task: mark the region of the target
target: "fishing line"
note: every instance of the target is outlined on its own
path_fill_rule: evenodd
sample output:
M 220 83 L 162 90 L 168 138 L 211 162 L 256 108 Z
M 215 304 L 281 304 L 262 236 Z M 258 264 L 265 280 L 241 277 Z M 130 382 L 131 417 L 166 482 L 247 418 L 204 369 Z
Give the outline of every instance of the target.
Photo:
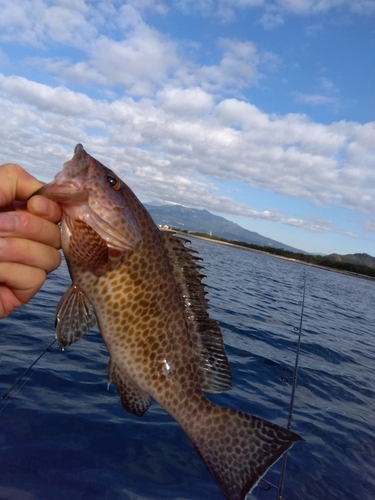
M 24 378 L 31 370 L 35 365 L 42 357 L 46 352 L 50 352 L 53 345 L 55 344 L 56 340 L 54 340 L 35 360 L 22 374 L 8 389 L 0 398 L 0 402 L 7 398 L 11 400 L 13 397 L 8 395 L 12 392 L 12 391 Z M 18 392 L 29 379 L 27 379 L 17 392 Z
M 16 396 L 26 384 L 30 379 L 35 372 L 37 370 L 33 370 L 28 377 L 24 379 L 23 383 L 19 386 L 15 393 L 11 396 L 7 396 L 6 401 L 1 407 L 0 412 L 1 413 L 13 399 L 15 399 Z M 2 398 L 1 401 L 3 401 Z
M 303 291 L 302 300 L 300 303 L 301 307 L 300 322 L 299 327 L 294 328 L 298 333 L 298 337 L 294 370 L 293 377 L 293 382 L 289 410 L 287 425 L 287 429 L 290 430 L 292 422 L 294 406 L 295 395 L 297 383 L 300 350 L 301 344 L 302 330 L 304 311 L 305 300 L 306 284 L 306 270 L 303 273 Z M 287 459 L 288 451 L 284 454 L 283 458 L 278 489 L 277 492 L 277 499 L 280 500 L 283 498 L 283 492 L 286 470 Z
M 287 368 L 285 368 L 284 376 L 280 378 L 284 382 L 288 382 L 289 380 L 293 380 L 292 390 L 289 409 L 287 425 L 287 429 L 290 430 L 292 422 L 297 379 L 301 341 L 304 311 L 306 287 L 306 271 L 303 271 L 303 281 L 302 290 L 303 288 L 302 300 L 297 303 L 301 305 L 300 322 L 299 327 L 294 327 L 294 331 L 298 331 L 298 337 L 294 370 L 292 376 L 287 377 L 287 371 L 291 371 Z M 258 492 L 260 490 L 267 491 L 273 489 L 277 490 L 277 500 L 283 500 L 283 492 L 286 470 L 287 458 L 288 450 L 283 456 L 282 465 L 280 475 L 279 485 L 277 486 L 266 479 L 262 478 L 258 484 Z

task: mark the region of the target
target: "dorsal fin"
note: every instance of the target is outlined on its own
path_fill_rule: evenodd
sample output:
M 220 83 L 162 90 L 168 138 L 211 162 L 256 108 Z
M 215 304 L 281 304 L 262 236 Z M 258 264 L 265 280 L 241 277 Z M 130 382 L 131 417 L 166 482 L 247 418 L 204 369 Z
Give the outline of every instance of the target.
M 211 319 L 207 311 L 208 307 L 205 288 L 202 282 L 203 276 L 200 272 L 201 266 L 197 265 L 199 258 L 195 256 L 195 252 L 185 246 L 187 240 L 174 236 L 174 232 L 162 231 L 163 238 L 175 278 L 179 286 L 184 303 L 189 331 L 192 336 L 199 360 L 199 367 L 202 390 L 211 393 L 219 393 L 231 388 L 231 371 L 225 350 L 221 331 L 217 322 Z

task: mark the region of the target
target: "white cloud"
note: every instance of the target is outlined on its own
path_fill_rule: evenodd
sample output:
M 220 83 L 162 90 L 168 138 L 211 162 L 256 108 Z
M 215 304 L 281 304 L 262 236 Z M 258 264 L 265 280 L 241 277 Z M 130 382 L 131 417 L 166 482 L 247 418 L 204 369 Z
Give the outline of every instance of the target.
M 315 106 L 322 105 L 337 105 L 337 100 L 336 98 L 321 94 L 308 94 L 297 92 L 295 92 L 295 96 L 298 103 L 299 102 L 310 104 Z
M 259 63 L 259 55 L 255 44 L 251 42 L 244 42 L 227 38 L 219 39 L 219 45 L 224 51 L 223 57 L 220 63 L 218 70 L 219 74 L 220 74 L 219 81 L 224 85 L 238 86 L 240 88 L 249 86 L 259 78 L 257 67 Z
M 267 10 L 259 19 L 259 23 L 262 24 L 265 29 L 270 30 L 275 28 L 280 25 L 284 24 L 285 21 L 283 17 L 280 12 L 275 9 L 267 9 Z
M 278 56 L 271 52 L 260 51 L 256 45 L 249 41 L 243 41 L 235 39 L 222 38 L 218 40 L 218 46 L 222 53 L 221 59 L 215 64 L 209 66 L 205 65 L 198 65 L 193 62 L 181 61 L 180 66 L 175 75 L 175 79 L 185 86 L 189 86 L 200 85 L 205 91 L 214 92 L 230 91 L 236 94 L 240 91 L 255 85 L 264 77 L 259 68 L 262 67 L 272 72 L 280 64 L 280 60 Z
M 362 227 L 367 231 L 371 232 L 375 232 L 375 219 L 371 219 L 371 220 L 364 221 L 362 224 Z
M 308 200 L 317 205 L 334 205 L 366 213 L 375 212 L 374 136 L 375 123 L 360 124 L 343 121 L 326 125 L 313 122 L 301 114 L 272 115 L 241 99 L 239 91 L 258 84 L 263 77 L 262 68 L 272 69 L 280 63 L 277 55 L 263 51 L 251 41 L 223 38 L 218 40 L 219 55 L 215 64 L 201 65 L 183 55 L 184 47 L 146 24 L 142 16 L 143 11 L 154 11 L 163 16 L 171 6 L 157 0 L 132 0 L 118 7 L 112 2 L 95 3 L 81 0 L 15 0 L 11 3 L 0 0 L 0 8 L 4 7 L 0 21 L 1 39 L 36 44 L 58 43 L 78 47 L 85 55 L 79 59 L 55 58 L 34 58 L 27 61 L 31 66 L 55 74 L 60 85 L 54 86 L 39 83 L 17 76 L 6 77 L 0 74 L 0 104 L 2 111 L 0 126 L 4 161 L 18 161 L 32 170 L 51 177 L 69 156 L 76 142 L 82 142 L 89 151 L 120 173 L 129 184 L 149 199 L 174 202 L 257 219 L 270 220 L 316 232 L 334 231 L 353 236 L 350 232 L 332 227 L 332 222 L 316 218 L 303 218 L 269 210 L 258 211 L 218 193 L 214 180 L 239 183 L 287 196 Z M 200 15 L 213 11 L 227 20 L 243 8 L 265 7 L 262 24 L 272 27 L 283 22 L 285 13 L 311 13 L 340 7 L 351 8 L 345 0 L 294 0 L 271 2 L 252 0 L 209 0 L 199 3 Z M 313 105 L 340 105 L 340 93 L 331 79 L 320 77 L 311 93 L 295 93 L 296 100 Z M 94 85 L 101 100 L 73 90 L 73 85 Z M 178 4 L 185 9 L 198 8 L 198 3 L 186 1 Z M 98 35 L 98 28 L 106 26 L 106 35 Z M 374 223 L 369 221 L 363 225 L 370 231 Z M 0 59 L 7 62 L 7 55 L 0 53 Z M 237 98 L 223 98 L 226 93 Z
M 285 15 L 295 14 L 298 15 L 309 15 L 313 14 L 326 13 L 333 10 L 342 11 L 347 11 L 358 14 L 364 15 L 375 12 L 375 4 L 374 0 L 268 0 L 201 0 L 198 2 L 194 0 L 175 0 L 174 4 L 178 6 L 186 14 L 198 14 L 206 17 L 215 15 L 225 22 L 230 22 L 241 16 L 241 12 L 247 9 L 253 9 L 257 11 L 261 8 L 265 10 L 261 16 L 259 21 L 267 29 L 271 29 L 284 22 Z
M 0 8 L 1 14 L 0 18 L 1 40 L 34 45 L 54 42 L 81 47 L 86 44 L 86 40 L 91 38 L 96 34 L 96 30 L 89 18 L 88 8 L 83 0 L 72 1 L 62 0 L 55 2 L 51 2 L 40 0 L 0 0 Z
M 186 49 L 182 40 L 178 43 L 145 23 L 142 16 L 142 10 L 164 13 L 167 9 L 161 1 L 143 0 L 139 6 L 136 2 L 129 2 L 118 7 L 114 3 L 104 2 L 96 4 L 82 0 L 75 2 L 64 0 L 16 0 L 10 3 L 5 0 L 0 0 L 0 9 L 4 7 L 0 21 L 0 40 L 28 44 L 60 47 L 69 46 L 79 50 L 71 50 L 68 57 L 30 57 L 24 62 L 31 67 L 54 74 L 60 84 L 97 85 L 103 92 L 113 88 L 119 95 L 125 92 L 138 96 L 151 94 L 169 83 L 176 87 L 202 87 L 204 91 L 215 92 L 229 91 L 235 94 L 258 83 L 263 76 L 259 68 L 272 72 L 281 62 L 276 54 L 259 50 L 257 46 L 250 41 L 222 38 L 218 40 L 219 57 L 216 64 L 201 65 L 183 55 Z M 252 5 L 255 3 L 237 1 L 236 6 Z M 197 51 L 203 48 L 196 46 Z
M 222 53 L 220 61 L 216 65 L 202 66 L 180 55 L 181 49 L 178 44 L 143 23 L 139 18 L 131 20 L 127 19 L 132 26 L 126 33 L 126 37 L 120 40 L 115 40 L 102 35 L 90 43 L 87 59 L 76 62 L 66 59 L 35 59 L 28 61 L 35 66 L 46 69 L 57 76 L 59 81 L 86 84 L 94 83 L 105 89 L 114 88 L 119 94 L 125 90 L 132 95 L 150 95 L 156 90 L 165 86 L 184 87 L 200 87 L 206 92 L 220 92 L 229 90 L 235 93 L 256 84 L 263 76 L 259 69 L 259 65 L 272 71 L 280 64 L 277 54 L 269 52 L 260 52 L 254 43 L 230 39 L 219 39 L 218 45 Z
M 4 41 L 35 45 L 63 44 L 81 49 L 86 48 L 97 35 L 100 28 L 104 29 L 109 33 L 115 33 L 118 41 L 122 32 L 142 23 L 142 13 L 152 12 L 164 16 L 172 7 L 178 7 L 186 14 L 190 13 L 205 16 L 218 16 L 222 21 L 231 22 L 240 16 L 244 10 L 251 10 L 260 14 L 259 22 L 267 29 L 276 27 L 285 21 L 285 17 L 292 14 L 309 15 L 328 12 L 334 10 L 364 15 L 373 13 L 375 9 L 375 0 L 206 0 L 174 0 L 172 4 L 158 0 L 129 0 L 125 3 L 97 2 L 89 0 L 5 0 L 0 0 L 0 40 Z
M 10 60 L 6 53 L 0 48 L 0 64 L 2 68 L 9 67 L 10 65 Z
M 134 95 L 147 95 L 160 86 L 168 79 L 180 62 L 177 52 L 177 44 L 156 30 L 148 26 L 143 22 L 141 14 L 130 5 L 126 4 L 117 10 L 101 8 L 104 18 L 95 20 L 98 25 L 106 21 L 106 31 L 115 32 L 117 36 L 95 35 L 95 30 L 91 33 L 80 33 L 86 39 L 81 45 L 77 39 L 77 45 L 87 54 L 86 58 L 82 57 L 77 61 L 66 58 L 35 58 L 29 62 L 56 75 L 60 82 L 66 82 L 82 84 L 94 84 L 108 88 L 117 88 L 121 93 L 125 90 Z M 86 18 L 97 16 L 99 11 L 90 11 Z M 61 18 L 64 23 L 64 16 L 56 16 Z M 52 38 L 56 41 L 56 32 Z M 70 11 L 71 16 L 76 15 Z
M 93 105 L 92 101 L 87 95 L 74 92 L 64 87 L 59 87 L 53 88 L 49 86 L 35 82 L 30 81 L 22 77 L 10 77 L 6 78 L 0 74 L 0 85 L 6 94 L 10 94 L 14 97 L 25 103 L 30 104 L 33 108 L 43 110 L 48 110 L 58 114 L 71 116 L 78 115 L 85 113 L 89 113 L 93 111 Z
M 265 2 L 264 7 L 264 13 L 259 17 L 259 22 L 266 29 L 271 30 L 284 23 L 293 16 L 308 16 L 327 15 L 332 11 L 338 14 L 346 13 L 360 15 L 367 15 L 375 13 L 375 0 L 280 0 L 270 0 Z M 322 29 L 322 22 L 311 26 L 307 29 L 307 33 L 311 35 Z
M 194 34 L 186 39 L 174 39 L 147 25 L 145 19 L 157 19 L 162 23 L 174 19 L 176 5 L 193 15 L 216 16 L 215 26 L 221 28 L 216 19 L 229 23 L 247 10 L 249 22 L 259 22 L 271 30 L 294 16 L 305 19 L 311 15 L 309 34 L 325 28 L 323 13 L 370 12 L 374 2 L 339 0 L 184 0 L 169 2 L 161 0 L 128 0 L 124 2 L 104 0 L 0 0 L 0 40 L 8 42 L 0 54 L 3 72 L 18 72 L 26 77 L 0 75 L 0 110 L 1 161 L 17 161 L 36 175 L 51 179 L 71 155 L 75 144 L 81 141 L 87 150 L 121 175 L 142 199 L 179 203 L 219 213 L 279 224 L 322 234 L 333 233 L 354 237 L 355 215 L 348 221 L 350 228 L 339 228 L 330 220 L 309 216 L 295 208 L 300 198 L 320 207 L 317 214 L 328 213 L 333 206 L 367 214 L 375 214 L 375 123 L 360 124 L 343 120 L 327 125 L 315 123 L 305 115 L 293 113 L 280 115 L 264 112 L 245 98 L 251 95 L 259 102 L 272 91 L 282 75 L 269 73 L 281 66 L 280 56 L 243 37 L 243 32 L 223 27 L 226 38 L 207 37 L 208 44 Z M 332 75 L 309 80 L 309 86 L 293 94 L 295 100 L 321 108 L 319 112 L 344 111 L 344 98 L 333 81 L 340 81 L 337 72 L 321 69 L 320 75 Z M 290 198 L 284 211 L 267 209 L 267 203 L 246 201 L 247 186 Z M 234 201 L 236 184 L 242 185 L 245 203 Z M 365 230 L 374 232 L 375 222 L 371 219 L 362 223 Z
M 336 85 L 329 79 L 325 77 L 320 77 L 314 86 L 316 93 L 308 93 L 294 92 L 295 101 L 299 102 L 309 104 L 313 106 L 320 106 L 322 105 L 329 106 L 337 110 L 341 107 L 340 92 Z
M 326 77 L 320 77 L 319 80 L 320 85 L 325 91 L 332 92 L 338 92 L 338 90 L 336 86 L 331 80 Z
M 157 95 L 157 100 L 161 108 L 167 112 L 173 114 L 178 120 L 182 115 L 186 121 L 190 115 L 193 119 L 212 110 L 214 101 L 213 96 L 199 87 L 184 88 L 179 88 L 168 86 L 159 91 Z
M 169 11 L 168 6 L 165 2 L 157 0 L 127 0 L 128 4 L 133 6 L 138 10 L 144 11 L 149 10 L 151 10 L 159 14 L 165 14 Z
M 110 167 L 118 171 L 136 192 L 151 200 L 171 201 L 254 218 L 276 221 L 317 232 L 333 231 L 331 224 L 320 219 L 302 219 L 271 211 L 257 211 L 246 205 L 234 202 L 230 197 L 219 195 L 212 179 L 230 182 L 238 182 L 295 198 L 303 198 L 320 205 L 335 205 L 366 213 L 375 213 L 375 173 L 373 168 L 375 157 L 375 123 L 361 124 L 342 121 L 327 125 L 312 122 L 302 115 L 292 114 L 281 116 L 266 114 L 251 104 L 235 99 L 215 100 L 212 95 L 196 87 L 186 88 L 166 86 L 154 98 L 99 100 L 63 87 L 50 87 L 18 77 L 0 76 L 0 104 L 2 111 L 0 126 L 3 148 L 2 161 L 17 161 L 34 172 L 52 177 L 71 154 L 75 143 L 82 142 L 87 150 Z
M 154 88 L 163 83 L 168 77 L 169 71 L 175 67 L 178 61 L 175 44 L 165 38 L 157 32 L 143 25 L 122 41 L 115 41 L 101 36 L 96 42 L 92 50 L 91 59 L 88 64 L 96 73 L 95 80 L 101 84 L 112 86 L 122 86 L 128 89 L 130 93 L 140 95 L 149 94 Z
M 375 3 L 371 0 L 358 0 L 354 1 L 350 0 L 277 0 L 274 2 L 269 2 L 271 5 L 274 4 L 278 6 L 282 10 L 288 12 L 288 11 L 297 14 L 311 14 L 323 12 L 327 12 L 333 9 L 346 9 L 352 12 L 363 14 L 375 11 Z

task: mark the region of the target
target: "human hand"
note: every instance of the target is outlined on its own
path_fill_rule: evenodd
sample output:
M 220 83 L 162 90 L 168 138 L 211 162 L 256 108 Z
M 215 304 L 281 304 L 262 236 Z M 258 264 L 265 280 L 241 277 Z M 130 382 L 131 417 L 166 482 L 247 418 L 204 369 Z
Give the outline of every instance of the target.
M 0 318 L 6 317 L 16 308 L 26 303 L 34 296 L 44 283 L 47 274 L 57 268 L 61 261 L 60 251 L 60 230 L 56 224 L 61 218 L 61 210 L 58 204 L 41 196 L 36 196 L 28 200 L 31 195 L 44 185 L 16 164 L 5 164 L 0 166 Z

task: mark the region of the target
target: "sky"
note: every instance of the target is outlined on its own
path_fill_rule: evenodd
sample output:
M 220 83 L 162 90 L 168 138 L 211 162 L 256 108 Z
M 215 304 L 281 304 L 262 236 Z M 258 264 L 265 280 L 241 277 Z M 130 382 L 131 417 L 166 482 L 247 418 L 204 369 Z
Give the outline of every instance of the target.
M 75 144 L 82 143 L 86 151 L 120 175 L 143 202 L 175 203 L 208 210 L 246 228 L 309 253 L 366 253 L 375 256 L 375 0 L 100 0 L 0 0 L 0 163 L 16 162 L 41 180 L 49 181 L 72 156 Z

